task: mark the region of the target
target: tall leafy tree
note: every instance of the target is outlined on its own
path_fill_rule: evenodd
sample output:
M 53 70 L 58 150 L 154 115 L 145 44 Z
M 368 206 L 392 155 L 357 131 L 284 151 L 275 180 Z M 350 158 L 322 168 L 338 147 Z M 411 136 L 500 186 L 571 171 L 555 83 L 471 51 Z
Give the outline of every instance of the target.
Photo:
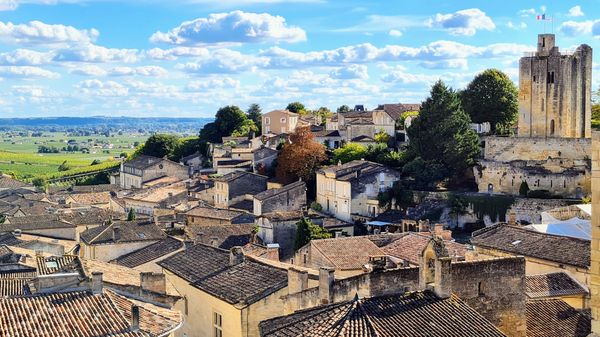
M 507 130 L 511 125 L 515 123 L 518 115 L 518 91 L 515 85 L 505 73 L 497 69 L 488 69 L 477 75 L 461 94 L 462 106 L 473 122 L 478 123 L 489 122 L 493 131 L 500 130 Z
M 141 153 L 147 155 L 161 158 L 166 156 L 172 158 L 172 155 L 179 145 L 179 137 L 174 135 L 166 134 L 154 134 L 148 138 L 142 148 Z
M 260 105 L 255 103 L 250 105 L 247 111 L 247 117 L 252 121 L 253 121 L 257 129 L 256 132 L 257 132 L 257 136 L 262 134 L 262 129 L 261 131 L 262 123 L 262 109 L 261 109 Z
M 300 114 L 304 114 L 306 110 L 305 106 L 301 103 L 296 101 L 297 102 L 292 102 L 287 105 L 286 109 L 291 112 Z
M 336 109 L 337 113 L 345 113 L 351 111 L 350 107 L 347 105 L 342 105 Z
M 354 160 L 358 160 L 363 159 L 367 157 L 368 153 L 367 147 L 361 144 L 355 143 L 348 143 L 344 145 L 344 146 L 334 150 L 333 155 L 333 164 L 337 164 L 339 161 L 343 164 Z
M 302 247 L 314 239 L 322 239 L 331 238 L 331 234 L 321 227 L 313 223 L 309 218 L 303 218 L 296 223 L 297 228 L 296 232 L 295 247 L 296 250 Z
M 289 135 L 290 142 L 284 145 L 277 159 L 277 175 L 281 180 L 288 181 L 295 180 L 299 178 L 307 182 L 315 180 L 315 172 L 321 163 L 327 159 L 324 146 L 314 140 L 314 136 L 309 127 L 305 126 L 303 127 L 297 127 L 295 131 Z
M 229 136 L 235 131 L 245 125 L 248 125 L 248 117 L 239 107 L 232 105 L 221 108 L 217 111 L 214 122 L 206 124 L 200 132 L 200 147 L 205 148 L 205 142 L 216 143 L 221 142 L 222 137 Z
M 445 85 L 442 81 L 438 81 L 431 89 L 430 97 L 423 102 L 419 116 L 415 118 L 407 131 L 410 139 L 410 150 L 425 163 L 439 163 L 445 172 L 438 174 L 427 173 L 434 177 L 441 176 L 456 177 L 463 174 L 466 168 L 475 165 L 479 150 L 479 139 L 474 130 L 470 128 L 471 120 L 462 108 L 460 100 L 457 93 Z

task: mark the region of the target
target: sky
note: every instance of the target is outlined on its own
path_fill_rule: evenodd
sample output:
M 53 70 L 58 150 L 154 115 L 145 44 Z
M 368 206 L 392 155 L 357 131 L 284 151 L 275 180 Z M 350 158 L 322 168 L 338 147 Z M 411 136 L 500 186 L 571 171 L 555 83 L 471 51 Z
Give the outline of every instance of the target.
M 518 60 L 526 52 L 535 50 L 537 34 L 554 32 L 560 50 L 574 50 L 583 43 L 594 47 L 593 88 L 600 87 L 600 0 L 562 1 L 420 1 L 292 0 L 134 0 L 122 1 L 100 0 L 0 0 L 0 117 L 103 116 L 170 117 L 212 117 L 219 107 L 234 104 L 245 110 L 252 103 L 260 104 L 264 112 L 285 107 L 291 101 L 301 101 L 311 110 L 324 106 L 334 110 L 339 106 L 362 104 L 369 108 L 385 103 L 418 103 L 427 97 L 430 86 L 440 78 L 455 89 L 464 88 L 477 73 L 488 68 L 499 68 L 518 81 Z M 536 20 L 536 15 L 545 14 L 547 21 Z

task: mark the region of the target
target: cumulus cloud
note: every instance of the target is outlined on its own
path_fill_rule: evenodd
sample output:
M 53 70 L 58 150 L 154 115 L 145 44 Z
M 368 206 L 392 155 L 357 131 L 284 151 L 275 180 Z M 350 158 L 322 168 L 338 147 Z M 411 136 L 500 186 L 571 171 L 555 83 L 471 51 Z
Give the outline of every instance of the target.
M 197 81 L 191 81 L 185 86 L 185 90 L 190 92 L 194 92 L 207 91 L 211 89 L 232 89 L 237 88 L 241 85 L 239 81 L 230 77 L 218 76 L 220 77 L 211 78 L 207 80 Z
M 99 33 L 96 29 L 82 30 L 69 26 L 58 24 L 48 24 L 38 21 L 30 21 L 32 22 L 21 24 L 14 24 L 10 22 L 0 22 L 0 41 L 10 44 L 25 45 L 42 45 L 46 46 L 67 45 L 75 45 L 91 43 L 98 37 Z
M 585 35 L 593 33 L 594 26 L 600 23 L 600 19 L 595 21 L 588 20 L 579 22 L 575 21 L 569 21 L 563 22 L 559 28 L 559 31 L 568 36 L 574 37 L 575 36 Z M 594 35 L 600 35 L 600 28 L 599 31 Z
M 331 77 L 338 79 L 364 79 L 362 80 L 368 79 L 368 70 L 366 65 L 353 64 L 346 67 L 338 68 L 331 72 Z
M 430 18 L 427 22 L 427 26 L 448 30 L 453 35 L 461 35 L 472 36 L 479 30 L 486 30 L 491 31 L 495 29 L 495 25 L 491 18 L 486 15 L 486 13 L 477 8 L 472 8 L 458 11 L 454 13 L 444 14 L 437 13 L 434 18 Z
M 395 37 L 400 37 L 402 36 L 402 32 L 398 30 L 394 29 L 391 29 L 388 33 L 390 36 Z
M 518 11 L 517 14 L 523 17 L 531 16 L 536 14 L 536 10 L 534 8 L 530 8 L 528 9 L 523 9 Z
M 216 45 L 247 43 L 280 42 L 296 42 L 306 40 L 306 32 L 299 27 L 288 26 L 285 19 L 280 16 L 274 16 L 267 13 L 260 14 L 243 12 L 238 10 L 227 13 L 210 14 L 207 18 L 201 18 L 191 21 L 187 21 L 165 33 L 159 31 L 153 34 L 150 39 L 153 42 L 192 46 Z
M 96 96 L 126 96 L 129 92 L 128 88 L 121 84 L 113 81 L 101 81 L 97 79 L 91 79 L 80 82 L 77 86 L 81 92 L 87 95 Z
M 447 59 L 449 60 L 429 61 L 423 61 L 418 64 L 424 68 L 431 69 L 462 69 L 464 70 L 468 68 L 468 61 L 465 59 Z
M 18 2 L 15 0 L 0 0 L 0 11 L 10 11 L 15 10 L 18 6 Z
M 43 78 L 54 79 L 61 77 L 58 73 L 46 70 L 38 67 L 28 66 L 0 66 L 0 77 L 7 78 L 18 78 L 22 79 Z
M 124 62 L 128 63 L 135 62 L 139 59 L 139 54 L 137 49 L 124 49 L 108 48 L 101 46 L 90 44 L 88 44 L 78 48 L 68 49 L 62 49 L 57 52 L 53 59 L 54 61 L 61 62 L 88 62 L 92 63 L 115 62 Z
M 175 67 L 187 73 L 201 75 L 223 73 L 238 73 L 248 71 L 253 71 L 258 67 L 264 67 L 267 63 L 267 59 L 263 57 L 258 57 L 251 55 L 246 55 L 234 50 L 226 49 L 219 49 L 210 53 L 209 57 L 201 58 L 194 62 L 188 62 L 183 64 L 179 64 Z
M 167 70 L 162 67 L 158 66 L 150 66 L 130 67 L 126 67 L 120 66 L 122 67 L 115 67 L 109 70 L 108 74 L 112 76 L 133 76 L 135 75 L 151 77 L 159 77 L 163 76 L 167 74 Z
M 208 57 L 209 53 L 208 49 L 199 47 L 185 47 L 181 46 L 168 49 L 153 48 L 145 52 L 146 56 L 152 59 L 159 60 L 175 60 L 180 57 Z
M 39 65 L 46 64 L 50 62 L 53 56 L 52 52 L 40 52 L 32 50 L 24 49 L 17 49 L 12 51 L 4 53 L 0 53 L 0 65 Z
M 584 16 L 584 14 L 580 6 L 578 5 L 569 9 L 568 16 L 573 17 L 577 17 Z
M 98 77 L 107 75 L 107 71 L 104 69 L 98 66 L 94 65 L 84 65 L 70 70 L 69 73 L 72 74 L 80 75 L 85 76 L 93 76 Z
M 527 24 L 523 22 L 518 23 L 514 23 L 511 21 L 507 21 L 509 22 L 505 25 L 509 28 L 515 30 L 522 30 L 527 28 Z

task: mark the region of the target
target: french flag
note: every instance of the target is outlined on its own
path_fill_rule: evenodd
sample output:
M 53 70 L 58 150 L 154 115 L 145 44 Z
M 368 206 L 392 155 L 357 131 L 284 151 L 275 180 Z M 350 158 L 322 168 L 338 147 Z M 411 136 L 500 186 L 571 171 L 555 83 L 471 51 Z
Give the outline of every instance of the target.
M 546 18 L 545 14 L 540 14 L 542 15 L 537 15 L 536 18 L 538 20 L 546 20 Z

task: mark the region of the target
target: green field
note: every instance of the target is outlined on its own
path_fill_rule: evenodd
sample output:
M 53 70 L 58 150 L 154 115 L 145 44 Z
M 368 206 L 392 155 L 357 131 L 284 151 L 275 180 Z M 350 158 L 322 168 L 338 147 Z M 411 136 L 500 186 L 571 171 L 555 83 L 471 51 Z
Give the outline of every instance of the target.
M 123 152 L 130 153 L 134 151 L 134 142 L 143 143 L 148 136 L 136 134 L 130 134 L 116 135 L 108 137 L 96 135 L 88 136 L 72 136 L 59 132 L 51 133 L 46 131 L 42 137 L 34 137 L 19 135 L 14 132 L 8 132 L 0 135 L 0 172 L 12 175 L 19 179 L 30 180 L 35 177 L 48 176 L 54 177 L 59 172 L 58 168 L 65 160 L 73 172 L 65 171 L 60 174 L 68 174 L 85 171 L 95 159 L 101 161 L 105 167 Z M 39 146 L 46 146 L 61 149 L 67 146 L 69 140 L 75 141 L 79 144 L 83 144 L 90 153 L 74 152 L 48 153 L 37 153 Z M 112 148 L 100 148 L 105 145 L 112 144 Z

